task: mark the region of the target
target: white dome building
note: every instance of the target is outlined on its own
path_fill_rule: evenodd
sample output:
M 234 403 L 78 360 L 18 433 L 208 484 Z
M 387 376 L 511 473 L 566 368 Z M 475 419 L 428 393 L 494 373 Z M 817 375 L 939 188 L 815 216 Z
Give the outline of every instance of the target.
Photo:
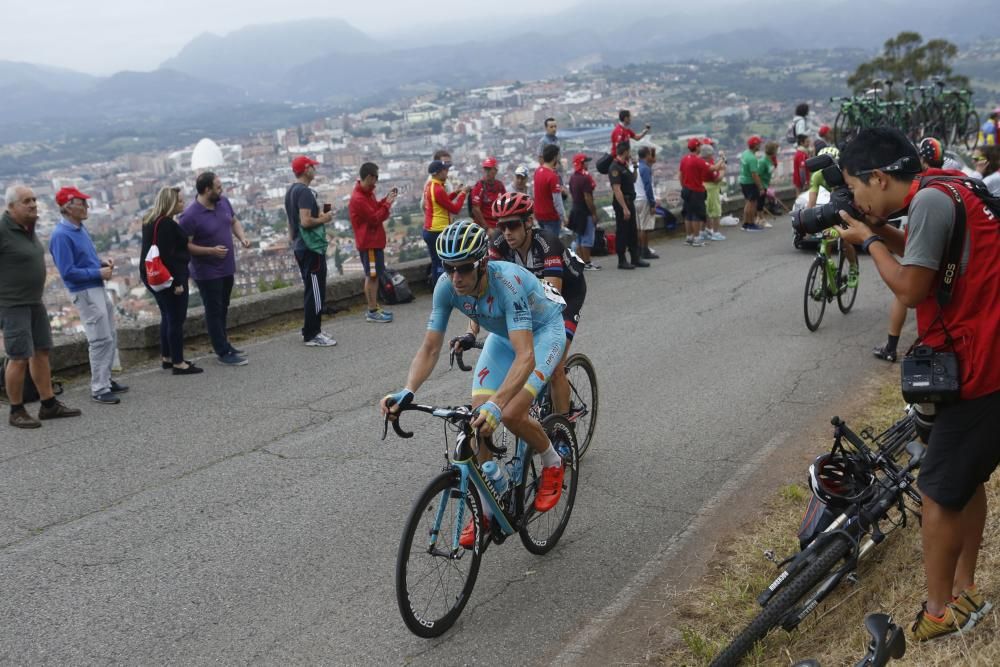
M 225 162 L 222 151 L 218 145 L 212 140 L 208 138 L 203 138 L 197 144 L 192 152 L 190 166 L 192 171 L 199 172 L 224 165 Z

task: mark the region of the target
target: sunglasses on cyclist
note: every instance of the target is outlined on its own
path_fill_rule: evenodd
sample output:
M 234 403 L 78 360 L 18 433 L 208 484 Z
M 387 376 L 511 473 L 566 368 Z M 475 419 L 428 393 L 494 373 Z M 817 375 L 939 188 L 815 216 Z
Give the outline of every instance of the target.
M 509 229 L 513 229 L 521 226 L 525 224 L 528 218 L 518 218 L 516 219 L 506 220 L 497 222 L 497 227 L 501 232 Z
M 466 275 L 472 272 L 478 268 L 480 263 L 478 260 L 474 262 L 460 265 L 453 265 L 445 263 L 443 265 L 444 272 L 449 275 L 451 275 L 457 272 L 461 275 Z

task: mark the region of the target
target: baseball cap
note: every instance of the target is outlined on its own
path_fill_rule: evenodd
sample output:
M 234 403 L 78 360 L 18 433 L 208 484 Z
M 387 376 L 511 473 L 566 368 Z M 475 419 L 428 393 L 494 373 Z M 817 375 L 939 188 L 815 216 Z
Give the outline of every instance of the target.
M 429 164 L 428 169 L 428 173 L 432 175 L 438 173 L 443 170 L 451 167 L 451 163 L 440 160 L 434 160 Z
M 483 160 L 481 164 L 482 168 L 493 168 L 497 167 L 497 162 L 496 158 L 492 157 L 488 157 Z
M 762 143 L 762 138 L 756 135 L 752 135 L 747 142 L 748 147 L 752 148 L 757 147 Z
M 520 165 L 515 169 L 514 173 L 516 176 L 527 177 L 529 173 L 528 168 L 524 165 Z
M 688 150 L 692 151 L 698 149 L 702 142 L 697 138 L 690 138 L 687 143 Z
M 63 206 L 73 199 L 89 199 L 89 196 L 81 192 L 76 187 L 63 187 L 56 193 L 55 198 L 56 202 L 59 206 Z
M 708 137 L 705 137 L 700 140 L 702 145 L 712 145 L 715 143 L 712 139 Z
M 819 136 L 824 137 L 830 132 L 831 128 L 827 125 L 823 125 L 819 128 L 818 132 Z
M 320 163 L 306 156 L 297 156 L 292 161 L 291 166 L 294 174 L 297 175 L 304 173 L 309 166 L 315 166 L 320 164 Z
M 590 157 L 583 153 L 578 153 L 573 156 L 573 164 L 576 165 L 582 164 L 591 160 Z

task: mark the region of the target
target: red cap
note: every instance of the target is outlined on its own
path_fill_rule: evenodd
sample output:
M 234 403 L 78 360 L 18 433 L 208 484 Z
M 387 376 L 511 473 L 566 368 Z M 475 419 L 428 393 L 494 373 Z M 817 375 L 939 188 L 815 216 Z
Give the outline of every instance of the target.
M 690 152 L 698 149 L 701 145 L 701 140 L 697 138 L 690 138 L 687 143 L 687 146 Z
M 309 166 L 315 166 L 320 164 L 320 163 L 306 156 L 297 156 L 292 160 L 291 167 L 295 175 L 298 176 L 304 173 Z
M 749 148 L 754 148 L 759 147 L 762 142 L 761 136 L 753 135 L 748 139 L 747 144 Z
M 592 159 L 584 153 L 578 153 L 574 155 L 572 160 L 574 165 L 578 166 Z
M 89 196 L 81 192 L 76 187 L 63 187 L 56 193 L 55 198 L 56 202 L 59 206 L 63 206 L 73 199 L 89 199 Z
M 701 144 L 706 145 L 712 145 L 715 143 L 712 139 L 708 137 L 705 137 L 701 139 Z
M 831 129 L 828 125 L 823 125 L 819 128 L 818 132 L 819 136 L 824 137 L 826 137 L 829 133 Z
M 497 168 L 497 162 L 496 158 L 491 156 L 484 159 L 481 164 L 482 168 Z

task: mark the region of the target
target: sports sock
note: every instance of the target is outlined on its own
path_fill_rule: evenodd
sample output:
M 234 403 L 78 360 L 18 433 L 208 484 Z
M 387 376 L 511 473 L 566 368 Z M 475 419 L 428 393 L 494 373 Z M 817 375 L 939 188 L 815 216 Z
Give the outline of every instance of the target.
M 549 445 L 547 450 L 541 454 L 541 456 L 543 467 L 552 467 L 561 465 L 562 459 L 551 444 Z
M 13 414 L 24 410 L 24 403 L 20 404 L 10 404 L 10 413 Z
M 886 352 L 892 352 L 896 351 L 899 339 L 899 336 L 888 335 L 887 342 L 885 348 Z

